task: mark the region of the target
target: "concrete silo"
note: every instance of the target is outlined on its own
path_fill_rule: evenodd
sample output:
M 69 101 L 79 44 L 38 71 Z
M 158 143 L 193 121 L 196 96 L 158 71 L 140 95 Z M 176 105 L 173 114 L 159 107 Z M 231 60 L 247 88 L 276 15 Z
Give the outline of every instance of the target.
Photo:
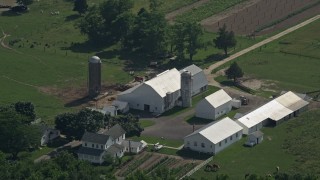
M 101 88 L 101 61 L 99 57 L 95 56 L 94 56 L 90 58 L 88 62 L 89 69 L 88 72 L 88 93 L 90 97 L 94 97 L 100 94 Z
M 192 105 L 192 76 L 191 72 L 184 70 L 184 71 L 181 75 L 181 92 L 182 106 L 185 107 L 191 107 Z

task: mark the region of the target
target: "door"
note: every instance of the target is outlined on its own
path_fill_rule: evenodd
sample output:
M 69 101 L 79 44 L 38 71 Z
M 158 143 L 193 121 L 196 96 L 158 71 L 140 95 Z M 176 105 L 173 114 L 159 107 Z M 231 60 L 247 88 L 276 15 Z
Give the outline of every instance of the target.
M 144 110 L 149 112 L 150 110 L 150 105 L 144 104 Z

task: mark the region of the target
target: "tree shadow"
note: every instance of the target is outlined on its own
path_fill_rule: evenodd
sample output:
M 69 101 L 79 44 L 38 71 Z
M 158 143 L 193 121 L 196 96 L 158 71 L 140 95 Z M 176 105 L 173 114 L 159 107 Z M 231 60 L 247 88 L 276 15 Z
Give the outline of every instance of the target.
M 115 58 L 118 54 L 119 56 L 119 50 L 117 49 L 112 49 L 114 50 L 103 51 L 96 53 L 97 56 L 103 59 L 110 59 Z
M 192 125 L 203 125 L 213 122 L 213 120 L 209 119 L 199 118 L 194 116 L 186 120 L 187 122 L 188 123 Z
M 98 43 L 91 41 L 87 40 L 89 41 L 87 41 L 80 43 L 72 43 L 71 46 L 67 47 L 61 47 L 61 50 L 69 50 L 76 53 L 85 53 L 83 52 L 90 53 L 97 52 L 101 51 L 106 48 L 107 45 L 102 45 L 99 43 Z
M 211 157 L 212 155 L 205 153 L 193 151 L 189 149 L 183 149 L 179 150 L 175 153 L 178 155 L 185 158 L 192 159 L 205 160 Z
M 0 12 L 1 16 L 5 16 L 10 17 L 19 16 L 23 14 L 21 13 L 14 12 L 10 10 L 6 11 L 3 11 L 1 14 Z
M 228 57 L 228 55 L 222 54 L 217 53 L 219 54 L 214 54 L 207 56 L 204 60 L 205 63 L 216 61 L 218 61 L 222 60 L 227 57 Z
M 73 21 L 81 17 L 79 14 L 72 14 L 74 15 L 70 15 L 65 18 L 65 20 L 66 22 Z

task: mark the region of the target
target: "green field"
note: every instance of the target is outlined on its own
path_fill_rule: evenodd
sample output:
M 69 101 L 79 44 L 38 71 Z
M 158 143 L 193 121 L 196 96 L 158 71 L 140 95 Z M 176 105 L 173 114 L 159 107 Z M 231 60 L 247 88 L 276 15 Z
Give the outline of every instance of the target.
M 141 127 L 144 128 L 152 126 L 156 123 L 155 122 L 150 120 L 139 120 Z
M 246 173 L 250 173 L 264 176 L 267 174 L 275 172 L 275 167 L 279 166 L 281 172 L 306 174 L 311 173 L 318 175 L 320 174 L 319 167 L 320 161 L 320 155 L 318 151 L 320 137 L 316 135 L 320 126 L 320 122 L 316 119 L 320 116 L 320 110 L 303 113 L 301 117 L 289 120 L 274 128 L 263 128 L 262 131 L 264 134 L 264 139 L 262 143 L 257 145 L 252 148 L 244 147 L 243 145 L 247 138 L 243 138 L 238 142 L 232 145 L 215 156 L 212 162 L 220 165 L 221 169 L 217 172 L 206 172 L 203 168 L 196 172 L 192 177 L 200 180 L 203 177 L 214 177 L 218 174 L 227 174 L 232 179 L 242 179 Z
M 320 89 L 320 73 L 319 69 L 320 65 L 320 39 L 319 35 L 320 21 L 318 20 L 294 32 L 289 34 L 278 40 L 268 44 L 263 47 L 242 56 L 236 60 L 243 70 L 245 74 L 251 77 L 264 80 L 271 80 L 275 83 L 276 87 L 271 87 L 278 91 L 287 90 L 291 90 L 301 92 L 315 91 Z M 229 66 L 230 62 L 217 69 Z
M 204 19 L 223 11 L 224 10 L 233 6 L 246 0 L 210 0 L 209 2 L 197 8 L 195 8 L 191 11 L 186 12 L 182 14 L 177 17 L 176 21 L 194 21 L 198 22 Z

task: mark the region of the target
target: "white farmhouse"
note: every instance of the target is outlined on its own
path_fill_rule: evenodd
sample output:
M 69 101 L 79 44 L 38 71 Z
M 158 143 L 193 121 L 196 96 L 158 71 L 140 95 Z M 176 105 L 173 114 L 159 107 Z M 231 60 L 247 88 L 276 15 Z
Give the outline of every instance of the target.
M 139 85 L 129 89 L 119 94 L 117 99 L 121 101 L 128 102 L 130 108 L 140 110 L 157 113 L 162 113 L 174 107 L 177 103 L 177 101 L 180 96 L 180 89 L 181 85 L 180 83 L 181 77 L 180 73 L 177 69 L 173 68 L 162 73 L 158 75 L 154 78 Z
M 192 96 L 193 96 L 202 92 L 206 90 L 207 90 L 208 85 L 208 81 L 205 74 L 204 73 L 202 69 L 197 66 L 193 64 L 180 70 L 180 73 L 184 73 L 182 72 L 187 71 L 191 73 L 192 79 Z
M 227 117 L 217 122 L 213 122 L 198 130 L 189 135 L 184 138 L 184 148 L 191 149 L 191 150 L 206 153 L 215 154 L 219 152 L 242 138 L 242 130 L 243 128 L 231 119 Z
M 290 91 L 278 97 L 262 106 L 255 110 L 243 116 L 236 121 L 243 127 L 243 134 L 250 134 L 261 129 L 264 126 L 268 125 L 275 126 L 282 122 L 282 121 L 287 120 L 295 116 L 296 116 L 307 108 L 308 102 L 304 100 L 293 92 Z
M 214 120 L 223 115 L 227 113 L 232 109 L 232 105 L 231 102 L 232 98 L 223 90 L 222 89 L 208 96 L 202 100 L 198 103 L 195 110 L 196 112 L 195 116 L 201 118 Z
M 103 133 L 101 134 L 93 133 L 89 132 L 85 132 L 81 140 L 82 141 L 82 145 L 79 149 L 77 153 L 80 160 L 86 160 L 91 162 L 100 164 L 104 161 L 103 157 L 107 154 L 111 155 L 113 157 L 122 157 L 124 153 L 125 149 L 125 148 L 122 144 L 122 143 L 125 138 L 125 132 L 120 125 L 116 125 L 106 131 L 100 133 Z

